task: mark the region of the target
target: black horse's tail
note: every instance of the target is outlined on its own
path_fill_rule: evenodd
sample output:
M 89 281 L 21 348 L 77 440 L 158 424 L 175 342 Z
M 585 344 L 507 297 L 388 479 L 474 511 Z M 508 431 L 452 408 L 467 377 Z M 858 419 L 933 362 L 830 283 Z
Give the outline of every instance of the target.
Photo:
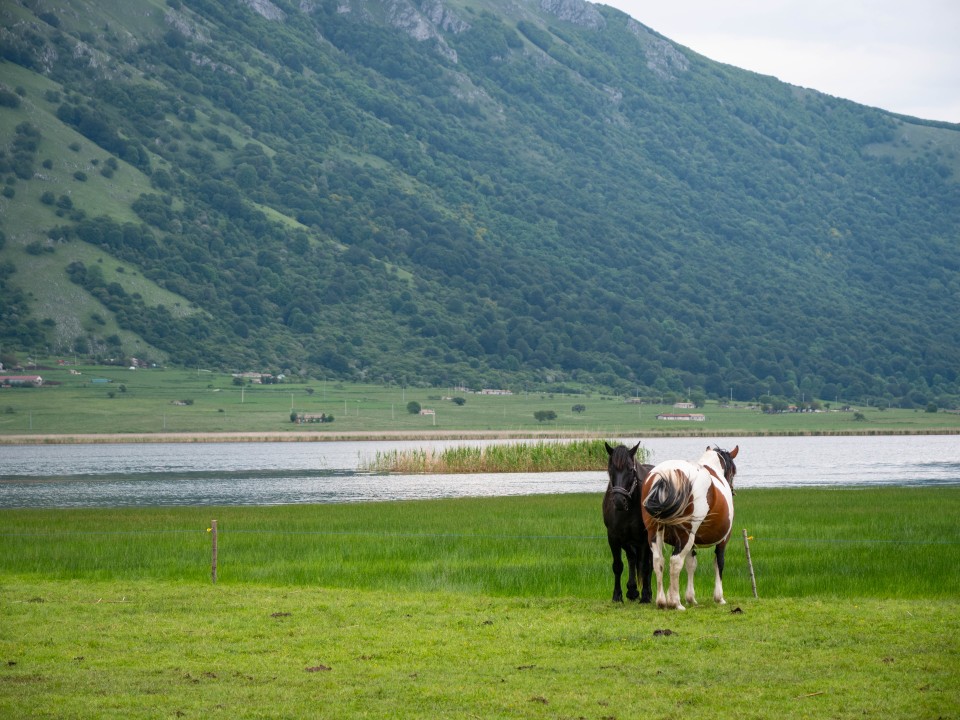
M 670 520 L 678 520 L 684 515 L 692 490 L 692 482 L 686 474 L 678 470 L 674 470 L 666 473 L 657 473 L 650 490 L 643 503 L 644 508 L 652 517 L 661 522 L 669 524 Z

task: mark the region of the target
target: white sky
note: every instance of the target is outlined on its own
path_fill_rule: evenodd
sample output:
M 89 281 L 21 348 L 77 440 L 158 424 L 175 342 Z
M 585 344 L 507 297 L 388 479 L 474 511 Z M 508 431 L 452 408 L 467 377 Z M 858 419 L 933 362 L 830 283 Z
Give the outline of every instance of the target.
M 960 0 L 594 0 L 618 8 L 669 39 L 711 59 L 775 77 L 783 81 L 886 110 L 927 119 L 960 123 Z

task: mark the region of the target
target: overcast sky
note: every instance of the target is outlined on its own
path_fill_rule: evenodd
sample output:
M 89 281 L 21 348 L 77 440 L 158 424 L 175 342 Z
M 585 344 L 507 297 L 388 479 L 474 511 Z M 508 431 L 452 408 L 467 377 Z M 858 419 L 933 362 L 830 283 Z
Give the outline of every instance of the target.
M 595 0 L 618 8 L 671 40 L 709 58 L 777 78 L 783 81 L 890 111 L 922 118 L 960 123 L 960 0 Z

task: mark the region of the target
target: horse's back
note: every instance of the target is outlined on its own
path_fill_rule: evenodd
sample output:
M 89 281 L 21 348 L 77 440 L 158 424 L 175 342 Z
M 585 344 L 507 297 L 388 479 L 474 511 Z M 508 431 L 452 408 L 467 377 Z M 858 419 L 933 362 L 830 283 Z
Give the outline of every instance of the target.
M 691 491 L 690 473 L 692 466 L 684 461 L 668 461 L 657 465 L 647 474 L 642 486 L 641 503 L 644 523 L 649 527 L 651 522 L 672 524 L 686 515 Z
M 659 463 L 651 468 L 651 472 L 663 474 L 668 474 L 675 470 L 679 470 L 687 474 L 693 473 L 699 466 L 692 462 L 685 460 L 667 460 Z
M 637 472 L 640 484 L 643 485 L 649 474 L 653 469 L 655 465 L 649 464 L 637 464 Z
M 720 482 L 702 465 L 684 460 L 669 460 L 658 464 L 650 471 L 644 484 L 643 498 L 647 497 L 659 478 L 676 487 L 685 486 L 688 493 L 684 515 L 665 521 L 671 524 L 681 521 L 698 525 L 696 536 L 698 545 L 710 546 L 722 541 L 729 535 L 732 527 L 733 507 L 729 489 Z M 645 521 L 650 514 L 644 505 Z M 657 518 L 653 516 L 652 521 L 659 523 Z

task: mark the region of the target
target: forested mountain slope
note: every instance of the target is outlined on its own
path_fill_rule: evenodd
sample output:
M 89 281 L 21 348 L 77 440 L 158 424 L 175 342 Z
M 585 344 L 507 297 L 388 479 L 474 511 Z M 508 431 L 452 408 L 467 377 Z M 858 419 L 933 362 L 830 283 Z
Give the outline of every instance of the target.
M 23 0 L 0 5 L 0 241 L 1 349 L 139 357 L 187 365 L 255 368 L 349 379 L 476 386 L 575 383 L 631 392 L 697 392 L 745 400 L 764 395 L 920 404 L 957 404 L 960 387 L 960 127 L 900 117 L 709 61 L 611 8 L 573 0 L 101 0 Z

